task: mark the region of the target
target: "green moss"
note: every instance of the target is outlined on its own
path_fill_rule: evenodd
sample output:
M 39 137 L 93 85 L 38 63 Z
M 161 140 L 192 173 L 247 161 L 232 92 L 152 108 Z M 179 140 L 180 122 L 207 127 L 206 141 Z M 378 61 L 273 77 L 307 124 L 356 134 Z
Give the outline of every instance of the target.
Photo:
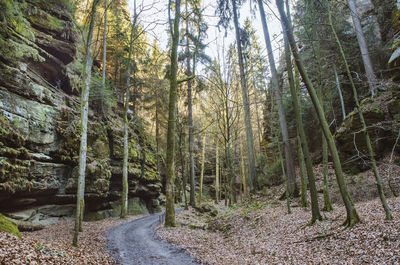
M 13 235 L 21 239 L 21 235 L 19 231 L 17 226 L 12 222 L 5 217 L 4 215 L 0 214 L 0 230 Z
M 39 9 L 32 9 L 34 10 L 28 18 L 31 23 L 45 30 L 47 30 L 59 32 L 63 30 L 64 24 L 62 21 L 51 15 Z
M 9 146 L 14 147 L 20 147 L 24 145 L 25 143 L 25 138 L 16 130 L 14 128 L 6 118 L 2 116 L 0 116 L 0 141 L 5 143 Z

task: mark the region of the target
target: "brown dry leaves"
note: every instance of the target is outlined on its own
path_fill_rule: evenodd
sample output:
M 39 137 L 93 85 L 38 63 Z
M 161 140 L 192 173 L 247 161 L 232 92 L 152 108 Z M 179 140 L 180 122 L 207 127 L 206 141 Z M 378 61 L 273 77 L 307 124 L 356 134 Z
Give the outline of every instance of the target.
M 106 232 L 112 227 L 141 217 L 143 216 L 132 216 L 125 220 L 117 218 L 111 218 L 100 221 L 83 223 L 83 232 L 80 233 L 79 240 L 79 248 L 72 247 L 73 227 L 73 222 L 69 221 L 65 221 L 57 223 L 39 231 L 22 233 L 23 240 L 16 239 L 18 238 L 0 231 L 0 264 L 14 265 L 21 264 L 112 264 L 116 264 L 106 250 Z
M 395 219 L 394 221 L 385 221 L 385 216 L 379 200 L 358 203 L 356 206 L 363 222 L 350 229 L 344 229 L 341 225 L 345 217 L 345 209 L 340 205 L 334 205 L 335 211 L 328 213 L 323 213 L 326 219 L 311 226 L 305 226 L 311 217 L 310 211 L 300 208 L 293 208 L 293 213 L 288 215 L 284 206 L 284 202 L 273 201 L 260 198 L 258 205 L 242 205 L 235 210 L 225 209 L 223 213 L 212 222 L 211 229 L 217 227 L 216 231 L 196 229 L 191 229 L 187 226 L 188 220 L 196 218 L 206 222 L 207 217 L 199 216 L 193 211 L 183 211 L 178 216 L 178 222 L 182 226 L 177 228 L 168 228 L 160 227 L 157 232 L 160 237 L 185 249 L 200 262 L 206 264 L 349 264 L 400 264 L 400 198 L 389 199 Z

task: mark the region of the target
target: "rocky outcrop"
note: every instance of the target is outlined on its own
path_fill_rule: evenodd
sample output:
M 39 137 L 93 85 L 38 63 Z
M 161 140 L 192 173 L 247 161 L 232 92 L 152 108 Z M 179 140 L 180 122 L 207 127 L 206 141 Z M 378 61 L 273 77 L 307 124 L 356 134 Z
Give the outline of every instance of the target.
M 376 99 L 367 98 L 361 102 L 361 106 L 367 126 L 367 128 L 376 157 L 378 159 L 382 158 L 388 150 L 390 152 L 394 144 L 396 135 L 397 135 L 400 110 L 400 100 L 393 96 L 393 91 L 381 93 Z M 341 159 L 344 169 L 351 173 L 356 174 L 369 168 L 368 155 L 364 133 L 361 130 L 362 126 L 359 118 L 358 111 L 354 110 L 353 112 L 349 113 L 339 129 L 336 131 L 335 136 Z
M 77 178 L 77 161 L 79 146 L 79 70 L 82 64 L 79 53 L 81 41 L 73 22 L 73 14 L 71 4 L 67 1 L 56 0 L 46 1 L 41 0 L 15 1 L 6 1 L 0 2 L 0 29 L 0 196 L 0 211 L 23 220 L 36 221 L 71 216 L 75 197 Z M 89 116 L 87 169 L 86 184 L 86 209 L 88 213 L 113 209 L 120 198 L 122 157 L 122 106 L 116 106 L 111 117 L 101 119 L 92 109 Z M 136 198 L 151 211 L 158 207 L 158 198 L 160 194 L 160 176 L 156 170 L 154 149 L 150 139 L 143 130 L 139 119 L 130 129 L 129 186 L 129 197 Z M 21 212 L 34 211 L 30 214 L 21 214 Z

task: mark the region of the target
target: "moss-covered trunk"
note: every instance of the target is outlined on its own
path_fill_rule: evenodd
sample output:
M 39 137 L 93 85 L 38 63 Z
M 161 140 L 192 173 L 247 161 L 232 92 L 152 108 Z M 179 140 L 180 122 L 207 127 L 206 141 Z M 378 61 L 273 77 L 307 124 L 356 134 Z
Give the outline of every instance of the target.
M 168 115 L 167 143 L 166 158 L 166 205 L 165 226 L 176 226 L 175 219 L 174 194 L 174 183 L 175 175 L 174 168 L 175 146 L 175 141 L 176 113 L 175 113 L 177 93 L 177 51 L 179 39 L 180 6 L 181 2 L 180 0 L 175 0 L 175 16 L 173 21 L 172 35 L 172 43 L 170 56 L 171 64 L 171 70 L 169 79 L 170 83 Z M 171 8 L 171 0 L 168 7 Z
M 96 7 L 99 1 L 100 0 L 95 0 L 92 5 L 90 17 L 90 22 L 89 29 L 86 42 L 86 62 L 84 75 L 85 79 L 85 84 L 81 92 L 81 116 L 80 120 L 81 124 L 81 137 L 80 141 L 79 162 L 79 172 L 77 192 L 77 197 L 75 219 L 74 235 L 73 240 L 73 245 L 76 246 L 78 245 L 78 238 L 80 230 L 82 230 L 82 224 L 84 205 L 85 178 L 86 166 L 87 144 L 87 127 L 88 119 L 89 101 L 88 103 L 91 78 L 91 72 L 93 60 L 91 53 L 91 46 L 96 16 Z

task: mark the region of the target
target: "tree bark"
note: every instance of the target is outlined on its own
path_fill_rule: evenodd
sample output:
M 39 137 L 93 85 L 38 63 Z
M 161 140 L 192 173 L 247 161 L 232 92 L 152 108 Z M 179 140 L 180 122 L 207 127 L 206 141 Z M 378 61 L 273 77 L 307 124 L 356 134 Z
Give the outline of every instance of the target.
M 328 144 L 329 149 L 331 153 L 334 167 L 336 173 L 336 177 L 340 192 L 346 208 L 347 216 L 344 225 L 351 227 L 360 221 L 360 219 L 352 201 L 346 184 L 344 178 L 343 172 L 338 153 L 333 137 L 331 133 L 315 89 L 306 71 L 302 60 L 298 52 L 296 44 L 292 30 L 289 25 L 283 6 L 282 0 L 276 0 L 276 2 L 283 26 L 283 30 L 286 32 L 290 46 L 298 68 L 299 72 L 302 77 L 310 96 L 318 117 L 320 124 L 321 125 Z
M 340 101 L 341 105 L 342 115 L 343 121 L 344 121 L 346 117 L 346 113 L 345 108 L 343 97 L 340 83 L 338 74 L 336 68 L 336 66 L 334 66 L 335 81 L 336 83 L 337 88 Z
M 173 22 L 172 36 L 171 55 L 170 54 L 171 62 L 170 85 L 169 98 L 167 139 L 166 162 L 166 205 L 165 226 L 176 226 L 175 219 L 174 194 L 174 183 L 175 175 L 174 168 L 175 146 L 175 141 L 176 113 L 175 113 L 177 93 L 177 51 L 179 39 L 180 6 L 181 2 L 180 0 L 175 0 L 175 16 Z M 169 9 L 171 6 L 169 2 Z
M 242 144 L 240 143 L 239 142 L 240 152 L 240 161 L 241 171 L 243 187 L 243 197 L 247 197 L 248 194 L 246 176 L 245 168 L 244 157 L 242 148 Z
M 193 125 L 192 102 L 192 93 L 191 82 L 190 79 L 187 83 L 187 87 L 188 115 L 188 120 L 189 142 L 189 164 L 190 168 L 189 172 L 190 180 L 190 204 L 193 208 L 196 206 L 195 193 L 195 181 L 194 158 L 194 148 Z M 191 75 L 191 69 L 189 51 L 189 38 L 187 34 L 186 39 L 186 50 L 185 50 L 187 58 L 186 67 L 187 65 L 186 73 L 187 77 Z M 188 32 L 188 19 L 186 19 L 186 32 Z M 186 13 L 188 13 L 187 7 L 188 3 L 186 1 Z
M 81 137 L 80 141 L 79 162 L 79 172 L 77 192 L 77 197 L 75 218 L 75 222 L 73 242 L 73 246 L 78 246 L 78 240 L 79 232 L 82 231 L 82 224 L 84 209 L 84 202 L 85 180 L 86 163 L 87 149 L 87 125 L 88 121 L 89 99 L 89 95 L 91 79 L 91 72 L 93 60 L 91 53 L 91 47 L 96 16 L 96 7 L 98 3 L 98 0 L 94 0 L 91 10 L 89 30 L 87 39 L 86 48 L 86 62 L 84 75 L 85 77 L 85 85 L 82 89 L 81 94 Z
M 368 47 L 366 42 L 358 14 L 358 11 L 354 0 L 348 0 L 349 10 L 350 8 L 351 16 L 353 21 L 354 27 L 361 53 L 368 83 L 371 95 L 373 98 L 377 93 L 377 84 L 378 84 L 369 55 Z
M 246 138 L 248 150 L 249 168 L 251 188 L 253 189 L 257 189 L 257 184 L 256 165 L 254 151 L 254 147 L 253 132 L 251 122 L 249 102 L 247 94 L 248 92 L 245 75 L 244 68 L 243 58 L 239 28 L 238 16 L 237 13 L 236 0 L 231 0 L 232 4 L 234 23 L 237 47 L 238 51 L 238 57 L 240 73 L 240 81 L 241 85 L 243 102 L 244 114 L 245 125 L 246 131 Z
M 215 184 L 216 198 L 216 202 L 218 205 L 220 198 L 220 187 L 219 170 L 219 147 L 218 138 L 216 138 L 216 144 L 215 142 L 216 148 L 216 161 L 215 178 Z
M 203 138 L 202 145 L 203 143 L 202 149 L 201 166 L 200 181 L 199 198 L 199 202 L 200 204 L 202 200 L 203 186 L 204 172 L 205 156 L 206 138 L 206 134 L 204 132 Z
M 284 150 L 287 176 L 288 180 L 288 189 L 289 195 L 293 197 L 298 195 L 298 187 L 296 182 L 296 178 L 293 160 L 292 149 L 290 145 L 289 137 L 287 128 L 287 124 L 282 101 L 279 85 L 277 72 L 274 59 L 270 38 L 263 5 L 262 0 L 257 0 L 260 12 L 261 21 L 263 26 L 264 38 L 267 49 L 269 63 L 271 72 L 271 76 L 275 97 L 276 103 L 278 108 L 278 112 L 282 138 L 284 145 Z
M 128 59 L 127 78 L 126 89 L 125 94 L 124 117 L 123 116 L 124 122 L 124 126 L 123 149 L 123 156 L 122 179 L 122 185 L 121 212 L 120 217 L 125 218 L 127 214 L 128 204 L 128 169 L 129 147 L 128 143 L 129 129 L 129 124 L 128 117 L 130 97 L 130 85 L 131 63 L 130 61 L 132 56 L 133 36 L 134 28 L 135 26 L 132 21 L 131 30 L 130 42 Z

